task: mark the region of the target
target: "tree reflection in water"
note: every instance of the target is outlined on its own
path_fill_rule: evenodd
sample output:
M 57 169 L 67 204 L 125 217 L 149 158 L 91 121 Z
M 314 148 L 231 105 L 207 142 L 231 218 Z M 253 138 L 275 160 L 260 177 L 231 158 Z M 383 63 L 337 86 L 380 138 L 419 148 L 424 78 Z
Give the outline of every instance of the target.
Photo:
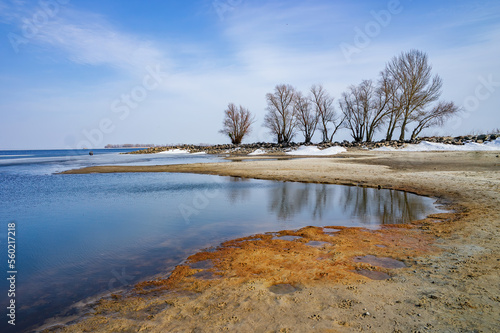
M 255 193 L 255 183 L 248 179 L 233 177 L 229 180 L 234 184 L 228 190 L 228 200 L 231 204 L 244 203 L 250 203 L 258 193 L 258 201 L 265 202 L 268 213 L 275 216 L 280 221 L 290 221 L 294 219 L 320 221 L 324 225 L 354 225 L 375 226 L 381 224 L 394 224 L 405 223 L 425 217 L 424 213 L 432 209 L 427 198 L 404 192 L 391 190 L 380 190 L 362 187 L 292 182 L 276 182 L 268 183 Z
M 343 187 L 343 195 L 339 198 L 345 213 L 358 219 L 364 224 L 391 224 L 408 223 L 419 218 L 422 211 L 425 211 L 426 207 L 422 197 L 404 192 L 391 190 L 378 190 L 369 188 L 353 187 Z
M 406 223 L 421 218 L 422 212 L 426 211 L 427 206 L 422 197 L 404 192 L 389 190 L 381 190 L 359 187 L 318 184 L 285 183 L 269 189 L 269 200 L 268 211 L 276 215 L 279 220 L 288 220 L 301 213 L 309 213 L 311 220 L 323 220 L 337 209 L 342 208 L 343 214 L 360 223 L 366 225 L 391 224 Z
M 236 183 L 237 186 L 230 186 L 228 192 L 228 200 L 232 203 L 243 202 L 249 198 L 251 192 L 251 188 L 244 186 L 244 182 L 245 183 L 251 183 L 250 179 L 246 178 L 234 177 L 229 177 L 230 182 L 232 183 Z M 239 186 L 239 185 L 243 185 L 243 186 Z
M 290 219 L 309 205 L 310 195 L 310 184 L 301 184 L 302 188 L 296 188 L 296 184 L 284 182 L 279 186 L 270 189 L 269 194 L 269 212 L 275 213 L 280 220 L 286 220 Z

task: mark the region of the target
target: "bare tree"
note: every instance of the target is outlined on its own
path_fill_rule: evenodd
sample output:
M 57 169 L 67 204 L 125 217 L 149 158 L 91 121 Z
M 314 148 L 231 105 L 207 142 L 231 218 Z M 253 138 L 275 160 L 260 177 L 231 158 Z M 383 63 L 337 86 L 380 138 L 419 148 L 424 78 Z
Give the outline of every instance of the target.
M 411 140 L 414 140 L 424 129 L 435 126 L 442 126 L 446 120 L 450 118 L 460 112 L 460 108 L 452 102 L 447 102 L 441 101 L 432 108 L 427 110 L 421 109 L 414 115 L 413 120 L 418 123 L 412 132 L 411 136 Z
M 295 88 L 290 85 L 281 84 L 276 86 L 273 94 L 269 93 L 266 95 L 267 105 L 267 113 L 264 119 L 264 126 L 268 128 L 273 135 L 276 135 L 278 143 L 290 143 L 295 133 L 297 123 L 295 115 L 294 104 L 296 93 Z
M 350 86 L 347 92 L 343 92 L 339 105 L 345 117 L 345 127 L 351 131 L 351 136 L 356 142 L 360 142 L 364 140 L 368 142 L 372 141 L 374 135 L 377 129 L 381 126 L 388 111 L 386 107 L 387 103 L 387 97 L 383 86 L 378 87 L 374 85 L 373 80 L 365 80 L 357 86 Z
M 399 89 L 398 82 L 391 77 L 386 70 L 385 70 L 380 73 L 379 85 L 379 89 L 384 96 L 386 104 L 386 111 L 387 113 L 383 121 L 386 126 L 386 140 L 388 141 L 392 140 L 395 130 L 399 127 L 402 110 L 400 106 L 398 97 L 397 93 Z
M 318 122 L 322 136 L 322 142 L 333 142 L 333 137 L 336 133 L 341 127 L 345 119 L 340 117 L 336 113 L 333 104 L 334 98 L 329 95 L 322 85 L 313 85 L 310 90 L 311 94 L 310 98 L 313 105 L 318 116 Z M 329 127 L 330 123 L 332 123 L 333 127 L 331 130 Z
M 418 50 L 411 50 L 408 52 L 404 52 L 400 55 L 392 59 L 386 66 L 384 75 L 390 80 L 393 80 L 397 88 L 394 95 L 395 101 L 394 100 L 395 109 L 391 119 L 390 130 L 394 131 L 395 126 L 401 127 L 400 140 L 404 140 L 407 126 L 413 119 L 413 115 L 433 102 L 439 99 L 441 93 L 442 81 L 439 75 L 431 76 L 432 67 L 428 62 L 427 54 Z M 388 139 L 392 138 L 391 132 L 388 130 Z
M 394 113 L 394 82 L 389 79 L 385 76 L 382 73 L 377 85 L 374 89 L 373 98 L 371 102 L 371 108 L 366 129 L 366 141 L 369 142 L 373 141 L 374 134 L 385 124 L 390 122 L 390 115 Z
M 359 90 L 357 86 L 350 86 L 347 92 L 342 93 L 341 100 L 339 101 L 339 105 L 344 115 L 345 122 L 345 126 L 351 131 L 351 135 L 355 142 L 362 142 L 365 135 L 366 111 L 365 104 L 364 106 L 360 95 Z
M 302 95 L 303 93 L 297 92 L 295 97 L 294 106 L 294 111 L 296 115 L 298 129 L 303 133 L 305 139 L 305 143 L 310 143 L 315 132 L 318 122 L 318 114 L 312 111 L 310 100 Z
M 400 127 L 400 121 L 402 114 L 402 110 L 398 105 L 397 100 L 393 97 L 390 101 L 391 110 L 388 114 L 388 116 L 386 122 L 387 126 L 386 139 L 387 141 L 391 141 L 394 135 L 396 129 Z
M 245 135 L 249 134 L 251 130 L 251 125 L 255 122 L 255 118 L 251 114 L 249 110 L 240 105 L 239 108 L 233 103 L 230 103 L 224 113 L 223 128 L 219 132 L 225 135 L 228 135 L 231 140 L 232 144 L 240 144 Z

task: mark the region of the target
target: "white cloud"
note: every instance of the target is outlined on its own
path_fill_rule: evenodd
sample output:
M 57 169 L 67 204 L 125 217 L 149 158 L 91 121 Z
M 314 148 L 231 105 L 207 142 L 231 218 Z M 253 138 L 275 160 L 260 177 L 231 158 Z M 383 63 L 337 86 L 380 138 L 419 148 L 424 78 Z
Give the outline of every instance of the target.
M 302 43 L 310 41 L 314 41 L 318 38 L 325 38 L 329 33 L 328 28 L 343 21 L 342 16 L 342 7 L 335 4 L 323 4 L 307 2 L 298 4 L 289 2 L 277 2 L 255 5 L 252 6 L 248 1 L 244 6 L 232 15 L 229 20 L 225 21 L 226 25 L 225 34 L 236 42 L 250 44 L 256 43 L 278 45 L 286 45 L 295 44 L 299 49 Z
M 16 4 L 0 15 L 4 19 L 18 26 L 21 32 L 22 38 L 26 38 L 27 42 L 41 46 L 46 50 L 58 52 L 71 61 L 82 65 L 102 65 L 139 74 L 144 73 L 145 66 L 151 66 L 162 63 L 163 68 L 172 65 L 164 51 L 155 45 L 155 42 L 144 37 L 120 31 L 107 22 L 102 16 L 61 6 L 50 15 L 45 15 L 42 8 L 34 7 L 29 8 L 21 4 Z M 34 17 L 38 14 L 46 19 L 34 24 Z
M 166 59 L 161 51 L 154 47 L 151 42 L 144 41 L 137 37 L 128 35 L 120 32 L 105 24 L 93 21 L 78 24 L 70 23 L 62 19 L 50 23 L 42 30 L 36 38 L 38 42 L 63 50 L 72 61 L 82 64 L 97 65 L 104 65 L 129 70 L 143 72 L 145 67 L 160 63 L 165 63 Z

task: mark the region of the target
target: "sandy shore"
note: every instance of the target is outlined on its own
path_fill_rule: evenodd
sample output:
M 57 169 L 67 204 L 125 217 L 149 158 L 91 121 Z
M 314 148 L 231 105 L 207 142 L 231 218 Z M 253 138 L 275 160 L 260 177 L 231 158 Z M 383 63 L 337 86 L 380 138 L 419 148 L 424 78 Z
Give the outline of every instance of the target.
M 351 332 L 499 332 L 500 328 L 500 162 L 499 152 L 455 152 L 429 153 L 352 152 L 331 158 L 311 158 L 284 160 L 141 167 L 120 166 L 98 167 L 70 171 L 65 173 L 127 172 L 188 172 L 292 181 L 355 185 L 403 190 L 444 199 L 456 213 L 442 214 L 404 226 L 390 226 L 373 231 L 356 228 L 339 228 L 335 230 L 311 227 L 293 231 L 281 231 L 281 235 L 297 236 L 288 240 L 275 239 L 267 234 L 226 242 L 216 251 L 199 253 L 189 258 L 186 264 L 178 267 L 168 279 L 143 282 L 127 293 L 100 300 L 92 309 L 92 313 L 66 326 L 55 326 L 50 331 L 85 332 L 145 331 L 150 332 Z M 389 260 L 379 258 L 391 258 L 405 264 L 403 268 L 384 266 Z M 358 257 L 368 255 L 375 257 L 369 257 L 368 264 Z M 372 279 L 385 276 L 393 277 L 385 280 Z

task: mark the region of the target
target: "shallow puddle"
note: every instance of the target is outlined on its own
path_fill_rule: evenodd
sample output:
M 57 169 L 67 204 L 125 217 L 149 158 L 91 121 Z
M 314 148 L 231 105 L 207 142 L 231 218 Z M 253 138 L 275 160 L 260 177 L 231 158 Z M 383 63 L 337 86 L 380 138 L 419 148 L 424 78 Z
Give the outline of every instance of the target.
M 300 289 L 293 286 L 289 284 L 277 284 L 270 287 L 269 286 L 269 291 L 276 294 L 290 294 L 300 290 Z
M 394 269 L 408 267 L 402 262 L 391 258 L 383 257 L 377 257 L 372 255 L 368 255 L 366 256 L 362 256 L 353 258 L 354 263 L 355 262 L 360 262 L 369 264 L 375 266 L 386 268 Z
M 204 271 L 201 271 L 192 275 L 192 277 L 205 280 L 212 280 L 218 279 L 222 278 L 218 275 L 217 275 L 210 271 L 202 270 Z
M 333 228 L 326 227 L 324 228 L 323 229 L 324 233 L 327 234 L 334 234 L 342 230 Z
M 306 245 L 314 247 L 316 247 L 320 248 L 327 245 L 329 245 L 331 244 L 327 242 L 317 241 L 309 241 Z
M 207 259 L 208 260 L 203 260 L 198 262 L 192 263 L 189 264 L 190 268 L 195 269 L 209 269 L 214 267 L 213 263 L 212 261 Z
M 271 239 L 276 240 L 277 240 L 280 239 L 278 240 L 293 241 L 301 238 L 303 237 L 297 236 L 275 236 Z
M 391 278 L 391 276 L 385 273 L 378 271 L 374 271 L 362 269 L 360 270 L 354 271 L 359 274 L 369 278 L 373 280 L 386 280 Z

